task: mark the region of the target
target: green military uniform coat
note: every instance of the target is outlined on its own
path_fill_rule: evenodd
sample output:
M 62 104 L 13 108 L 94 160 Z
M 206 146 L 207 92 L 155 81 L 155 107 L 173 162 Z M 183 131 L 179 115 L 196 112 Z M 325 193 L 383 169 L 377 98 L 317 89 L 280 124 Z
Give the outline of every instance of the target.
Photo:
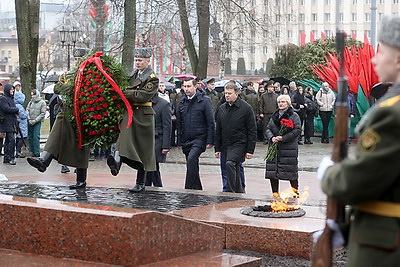
M 209 96 L 211 100 L 213 108 L 214 113 L 216 112 L 220 101 L 220 98 L 217 91 L 213 90 L 208 90 L 210 89 L 206 88 L 204 90 L 207 96 Z M 178 101 L 179 103 L 179 100 Z
M 57 160 L 60 164 L 78 168 L 88 168 L 90 149 L 88 146 L 83 146 L 82 148 L 78 148 L 78 143 L 77 138 L 76 131 L 73 127 L 71 121 L 67 118 L 61 112 L 57 117 L 45 145 L 44 150 L 50 153 L 55 156 Z
M 154 116 L 155 112 L 151 106 L 142 106 L 143 103 L 150 102 L 153 97 L 158 91 L 158 84 L 159 80 L 149 66 L 142 74 L 139 74 L 137 69 L 130 77 L 129 82 L 132 88 L 125 90 L 124 93 L 131 105 L 134 113 L 132 120 L 132 125 L 127 129 L 128 113 L 126 110 L 120 125 L 120 134 L 117 143 L 117 149 L 120 153 L 120 156 L 125 157 L 133 161 L 143 163 L 143 168 L 147 171 L 156 171 L 154 148 Z
M 347 159 L 327 169 L 322 182 L 322 189 L 328 195 L 346 204 L 353 205 L 355 215 L 350 217 L 349 257 L 347 266 L 398 266 L 400 262 L 400 218 L 377 215 L 360 210 L 360 204 L 372 201 L 383 201 L 400 206 L 400 200 L 400 84 L 397 84 L 377 103 L 365 114 L 361 123 L 361 134 L 356 153 L 355 159 Z

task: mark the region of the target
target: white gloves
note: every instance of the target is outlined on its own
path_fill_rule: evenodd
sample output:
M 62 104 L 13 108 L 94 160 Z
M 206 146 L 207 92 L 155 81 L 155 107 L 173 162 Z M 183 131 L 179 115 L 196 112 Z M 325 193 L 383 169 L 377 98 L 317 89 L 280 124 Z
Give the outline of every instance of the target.
M 334 165 L 334 163 L 329 156 L 325 156 L 322 160 L 319 165 L 319 167 L 317 171 L 317 176 L 318 180 L 322 180 L 323 176 L 327 169 L 333 165 Z
M 345 244 L 345 241 L 343 236 L 340 230 L 339 226 L 335 221 L 331 219 L 327 219 L 326 224 L 327 222 L 328 227 L 332 230 L 332 246 L 335 248 L 342 246 Z M 313 235 L 313 240 L 314 244 L 316 244 L 321 235 L 323 231 L 324 230 L 322 230 L 315 232 Z

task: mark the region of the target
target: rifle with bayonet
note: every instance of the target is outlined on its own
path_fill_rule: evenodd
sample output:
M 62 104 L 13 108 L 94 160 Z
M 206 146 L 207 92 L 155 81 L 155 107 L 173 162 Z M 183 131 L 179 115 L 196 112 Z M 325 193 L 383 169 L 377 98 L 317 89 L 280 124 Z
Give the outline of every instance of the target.
M 340 56 L 340 66 L 338 84 L 338 93 L 335 106 L 335 118 L 334 141 L 332 156 L 332 162 L 339 162 L 347 156 L 348 119 L 348 107 L 347 96 L 348 92 L 347 87 L 347 80 L 345 76 L 344 51 L 345 43 L 345 33 L 339 30 L 336 35 L 336 48 Z M 315 246 L 312 261 L 312 267 L 319 267 L 332 266 L 332 259 L 333 253 L 332 240 L 333 230 L 326 224 L 324 229 Z M 336 200 L 328 196 L 327 198 L 326 217 L 327 221 L 332 220 L 340 225 L 344 220 L 344 206 Z

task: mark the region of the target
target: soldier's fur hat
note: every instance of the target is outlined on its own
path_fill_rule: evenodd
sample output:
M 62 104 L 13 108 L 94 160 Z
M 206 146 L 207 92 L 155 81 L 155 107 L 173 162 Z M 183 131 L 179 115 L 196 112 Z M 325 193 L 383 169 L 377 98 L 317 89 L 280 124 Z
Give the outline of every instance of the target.
M 383 17 L 380 25 L 378 41 L 380 42 L 400 49 L 400 16 L 396 15 L 388 15 Z
M 134 57 L 137 58 L 150 58 L 152 55 L 152 48 L 150 47 L 137 47 L 136 49 L 135 47 Z
M 91 50 L 84 48 L 75 48 L 73 51 L 73 56 L 76 57 L 83 57 Z

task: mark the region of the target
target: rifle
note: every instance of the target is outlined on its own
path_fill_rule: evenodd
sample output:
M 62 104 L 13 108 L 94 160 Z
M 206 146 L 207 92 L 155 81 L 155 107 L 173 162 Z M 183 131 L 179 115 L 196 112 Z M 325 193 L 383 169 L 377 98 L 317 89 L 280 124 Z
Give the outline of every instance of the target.
M 337 50 L 340 55 L 340 67 L 338 83 L 338 93 L 335 108 L 335 113 L 334 144 L 332 154 L 332 161 L 339 162 L 347 156 L 348 119 L 347 86 L 347 80 L 345 76 L 344 55 L 344 47 L 345 33 L 342 31 L 338 31 L 336 35 L 336 46 Z M 312 261 L 312 267 L 332 266 L 332 259 L 333 251 L 332 244 L 332 236 L 333 232 L 326 223 L 325 227 L 315 246 Z M 326 219 L 334 220 L 339 224 L 344 221 L 344 205 L 338 201 L 328 196 L 327 198 Z

